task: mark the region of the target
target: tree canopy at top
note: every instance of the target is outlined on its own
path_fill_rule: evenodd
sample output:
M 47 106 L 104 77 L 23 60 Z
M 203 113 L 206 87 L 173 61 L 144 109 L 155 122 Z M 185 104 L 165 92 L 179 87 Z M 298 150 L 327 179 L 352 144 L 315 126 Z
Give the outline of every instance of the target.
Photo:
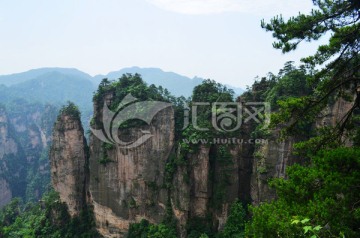
M 277 40 L 272 44 L 275 49 L 281 49 L 284 54 L 296 49 L 299 44 L 304 41 L 311 41 L 316 40 L 328 33 L 330 34 L 329 40 L 327 44 L 319 46 L 315 54 L 302 59 L 304 66 L 310 73 L 306 83 L 313 89 L 310 94 L 295 100 L 289 100 L 282 104 L 284 114 L 291 115 L 290 117 L 283 117 L 283 122 L 292 120 L 287 131 L 294 127 L 302 120 L 313 120 L 330 100 L 341 98 L 353 101 L 353 106 L 340 122 L 336 128 L 338 138 L 346 128 L 353 117 L 355 111 L 358 110 L 360 103 L 360 59 L 359 55 L 360 45 L 360 1 L 356 0 L 312 0 L 315 7 L 309 14 L 300 14 L 286 20 L 281 16 L 273 17 L 268 24 L 263 20 L 261 23 L 262 28 L 273 33 L 273 37 Z

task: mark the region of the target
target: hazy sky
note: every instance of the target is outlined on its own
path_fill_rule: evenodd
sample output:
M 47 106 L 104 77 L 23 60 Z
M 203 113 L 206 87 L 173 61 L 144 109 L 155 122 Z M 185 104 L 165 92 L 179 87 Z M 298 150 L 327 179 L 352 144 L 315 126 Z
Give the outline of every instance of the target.
M 271 33 L 264 32 L 259 25 L 262 18 L 269 19 L 274 15 L 281 13 L 287 17 L 300 12 L 308 12 L 312 5 L 312 0 L 143 0 L 0 0 L 0 74 L 7 74 L 25 71 L 33 68 L 48 67 L 68 67 L 77 68 L 92 75 L 103 74 L 126 67 L 134 66 L 147 67 L 158 67 L 166 71 L 171 71 L 191 77 L 198 76 L 241 87 L 252 84 L 255 76 L 262 76 L 270 71 L 277 73 L 286 61 L 293 60 L 298 61 L 300 57 L 311 54 L 315 49 L 315 45 L 303 45 L 298 52 L 282 55 L 281 51 L 273 49 Z

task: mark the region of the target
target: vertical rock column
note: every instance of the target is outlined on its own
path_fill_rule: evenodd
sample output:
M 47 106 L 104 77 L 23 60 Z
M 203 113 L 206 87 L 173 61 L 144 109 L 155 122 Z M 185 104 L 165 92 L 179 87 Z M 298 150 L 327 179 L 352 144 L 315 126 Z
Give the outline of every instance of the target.
M 11 134 L 9 130 L 9 122 L 7 114 L 4 108 L 0 107 L 0 208 L 4 206 L 9 203 L 13 196 L 19 196 L 23 193 L 18 191 L 12 191 L 16 188 L 21 191 L 20 185 L 23 185 L 22 180 L 19 176 L 23 175 L 23 167 L 19 166 L 14 168 L 10 163 L 17 163 L 19 160 L 19 147 L 14 138 Z M 11 182 L 9 179 L 9 174 L 13 175 L 14 179 L 13 178 Z
M 165 166 L 174 144 L 174 122 L 173 109 L 170 107 L 159 112 L 152 120 L 151 124 L 142 128 L 132 128 L 128 130 L 128 134 L 133 137 L 130 141 L 140 138 L 144 133 L 140 131 L 149 131 L 152 137 L 141 144 L 133 148 L 122 148 L 118 144 L 108 145 L 109 149 L 104 147 L 105 144 L 93 135 L 90 138 L 90 162 L 89 189 L 97 227 L 99 233 L 105 237 L 114 238 L 125 237 L 130 224 L 135 222 L 139 222 L 143 219 L 147 219 L 152 223 L 160 223 L 165 217 L 168 198 L 167 190 L 164 186 L 165 180 Z M 95 118 L 102 118 L 100 111 L 97 110 L 95 105 Z M 120 131 L 119 135 L 125 141 L 127 139 L 122 137 L 124 132 Z M 104 162 L 104 157 L 108 158 L 107 162 Z
M 64 112 L 59 115 L 53 131 L 53 141 L 50 152 L 51 170 L 51 178 L 54 189 L 59 193 L 61 201 L 66 203 L 68 207 L 70 215 L 74 216 L 78 215 L 81 210 L 84 206 L 86 201 L 86 172 L 85 168 L 87 159 L 87 148 L 86 141 L 80 119 Z

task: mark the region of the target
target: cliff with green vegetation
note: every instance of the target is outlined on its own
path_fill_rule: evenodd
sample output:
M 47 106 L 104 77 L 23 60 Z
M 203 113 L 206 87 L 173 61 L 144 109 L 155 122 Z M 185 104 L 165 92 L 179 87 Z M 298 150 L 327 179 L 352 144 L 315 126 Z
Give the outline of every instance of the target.
M 282 111 L 280 100 L 289 100 L 295 95 L 299 96 L 306 95 L 310 89 L 299 90 L 301 83 L 296 86 L 299 79 L 306 80 L 307 72 L 288 63 L 277 76 L 271 75 L 258 81 L 241 97 L 234 99 L 231 90 L 211 80 L 206 80 L 200 85 L 195 87 L 191 101 L 182 101 L 151 85 L 147 86 L 138 75 L 125 75 L 116 81 L 103 80 L 94 98 L 94 116 L 92 120 L 93 133 L 90 137 L 88 173 L 88 186 L 77 198 L 88 196 L 87 203 L 93 210 L 93 218 L 99 233 L 105 237 L 130 237 L 149 236 L 153 233 L 165 234 L 169 237 L 229 237 L 233 236 L 242 237 L 246 234 L 257 235 L 263 229 L 271 229 L 264 227 L 257 229 L 256 224 L 263 221 L 258 214 L 266 215 L 270 208 L 265 206 L 253 206 L 265 203 L 287 206 L 287 200 L 280 204 L 283 194 L 281 189 L 290 189 L 281 184 L 282 179 L 289 179 L 291 185 L 294 171 L 308 165 L 315 154 L 305 156 L 295 150 L 302 146 L 326 124 L 330 126 L 336 125 L 351 106 L 351 101 L 333 98 L 313 120 L 302 124 L 297 133 L 284 139 L 283 126 L 250 121 L 233 131 L 215 129 L 212 119 L 214 110 L 198 106 L 196 124 L 209 130 L 200 130 L 193 121 L 184 127 L 184 116 L 188 104 L 190 108 L 189 114 L 194 113 L 196 102 L 216 103 L 217 101 L 239 104 L 245 107 L 247 102 L 266 101 L 272 107 L 274 120 Z M 145 106 L 135 107 L 135 111 L 127 111 L 127 107 L 137 102 L 156 101 L 171 103 L 172 107 L 161 108 L 148 123 L 138 119 L 124 120 L 122 125 L 113 118 L 139 118 L 134 115 L 144 115 Z M 58 173 L 51 173 L 55 182 L 63 171 L 71 178 L 71 172 L 88 163 L 74 163 L 76 156 L 64 156 L 64 164 L 69 164 L 69 168 L 52 167 Z M 80 127 L 71 127 L 79 141 L 70 143 L 80 149 L 85 145 Z M 60 146 L 55 139 L 54 144 L 59 150 L 50 157 L 54 162 L 58 156 L 72 151 L 65 145 Z M 299 227 L 291 226 L 292 218 L 288 216 L 288 221 L 283 221 L 279 228 L 297 233 Z M 315 216 L 317 210 L 305 214 L 299 206 L 299 214 L 292 214 L 295 218 Z M 80 192 L 83 182 L 79 188 L 67 186 L 66 197 Z M 63 127 L 55 126 L 54 135 L 64 133 Z M 73 202 L 68 199 L 63 199 L 71 211 Z M 229 138 L 240 139 L 243 143 L 230 143 Z M 350 149 L 343 149 L 344 155 L 355 153 Z M 137 138 L 143 138 L 135 147 L 131 145 Z M 109 120 L 116 126 L 115 130 L 108 128 Z M 65 191 L 55 186 L 61 197 Z M 252 214 L 255 218 L 247 224 L 247 218 Z M 246 142 L 260 140 L 263 144 Z M 314 191 L 312 196 L 324 196 Z M 294 181 L 294 189 L 301 185 Z M 349 182 L 356 174 L 350 173 Z M 76 180 L 84 182 L 84 177 Z M 329 187 L 334 186 L 329 179 Z M 345 141 L 350 144 L 349 136 Z M 330 151 L 326 156 L 333 156 Z M 318 168 L 313 168 L 316 174 Z M 142 137 L 148 134 L 152 136 Z
M 103 80 L 94 98 L 94 115 L 91 126 L 94 130 L 104 132 L 106 141 L 93 133 L 90 137 L 89 149 L 90 153 L 87 176 L 89 185 L 83 195 L 79 194 L 83 185 L 84 177 L 75 177 L 83 173 L 74 173 L 87 164 L 83 159 L 79 160 L 77 155 L 71 154 L 74 150 L 83 151 L 84 145 L 81 128 L 76 126 L 66 127 L 67 124 L 75 125 L 72 119 L 62 112 L 55 126 L 51 153 L 52 179 L 55 190 L 59 192 L 61 200 L 66 203 L 71 211 L 74 206 L 73 198 L 80 198 L 88 195 L 87 204 L 92 207 L 97 230 L 105 237 L 132 237 L 138 232 L 145 232 L 149 228 L 160 229 L 164 228 L 164 232 L 182 237 L 197 237 L 204 233 L 212 234 L 224 229 L 233 203 L 240 200 L 245 203 L 250 201 L 250 183 L 251 161 L 254 145 L 228 144 L 212 144 L 211 140 L 227 139 L 230 135 L 214 129 L 211 125 L 211 111 L 203 108 L 198 121 L 202 126 L 208 126 L 209 130 L 205 132 L 199 131 L 192 125 L 183 130 L 183 115 L 187 101 L 172 96 L 167 92 L 152 85 L 147 86 L 138 75 L 127 74 L 116 81 Z M 193 100 L 213 103 L 219 100 L 235 103 L 232 91 L 213 81 L 207 80 L 194 89 Z M 148 102 L 155 101 L 165 103 L 148 123 L 137 119 L 125 121 L 108 134 L 108 119 L 117 124 L 114 118 L 129 114 L 136 119 L 135 114 L 147 109 L 140 107 L 134 111 L 127 112 L 126 108 L 134 102 Z M 115 139 L 125 142 L 134 142 L 139 138 L 143 138 L 137 146 L 125 146 L 120 143 L 114 143 Z M 238 139 L 250 139 L 249 125 Z M 210 143 L 201 145 L 196 142 L 197 139 L 208 139 Z M 137 231 L 134 224 L 143 224 L 145 231 Z M 236 137 L 240 131 L 231 132 L 231 136 Z M 119 114 L 111 115 L 107 108 Z M 66 181 L 77 181 L 76 186 Z M 162 224 L 157 226 L 150 225 L 144 220 L 153 224 Z M 151 137 L 143 137 L 146 131 Z M 190 143 L 183 140 L 191 138 Z M 70 136 L 71 133 L 79 136 Z M 66 174 L 66 180 L 62 180 Z
M 149 125 L 144 124 L 137 120 L 128 121 L 128 125 L 115 132 L 121 141 L 132 142 L 140 139 L 139 146 L 128 147 L 111 142 L 107 143 L 102 141 L 94 135 L 90 135 L 90 173 L 89 177 L 91 202 L 94 207 L 94 212 L 97 226 L 101 234 L 107 237 L 122 237 L 127 233 L 130 223 L 138 222 L 142 219 L 146 219 L 154 223 L 159 223 L 165 218 L 168 201 L 168 194 L 165 185 L 165 169 L 168 158 L 173 151 L 175 126 L 173 110 L 170 105 L 157 113 Z M 94 102 L 94 127 L 98 129 L 105 128 L 107 123 L 103 121 L 105 110 L 103 110 L 104 105 L 115 109 L 124 98 L 116 96 L 119 94 L 126 95 L 131 92 L 132 96 L 142 99 L 155 100 L 163 97 L 155 87 L 148 88 L 138 75 L 134 76 L 125 76 L 119 81 L 104 85 L 99 90 Z M 150 133 L 151 137 L 147 140 L 144 133 Z M 119 114 L 126 113 L 124 108 Z
M 80 113 L 76 106 L 71 102 L 60 110 L 60 113 L 54 126 L 54 131 L 52 137 L 52 144 L 50 150 L 51 173 L 52 187 L 59 193 L 61 202 L 67 204 L 70 215 L 74 216 L 78 215 L 86 205 L 87 177 L 88 156 L 88 149 L 80 119 Z
M 16 181 L 20 177 L 14 178 L 15 181 L 7 181 L 9 180 L 7 176 L 11 172 L 7 165 L 10 162 L 15 162 L 13 161 L 8 161 L 12 158 L 18 160 L 20 159 L 18 155 L 19 151 L 18 145 L 13 137 L 10 133 L 11 129 L 9 127 L 9 120 L 5 108 L 2 107 L 0 110 L 0 141 L 1 139 L 0 158 L 1 163 L 0 172 L 1 177 L 0 180 L 1 193 L 0 200 L 0 205 L 1 207 L 9 203 L 14 193 L 17 194 L 15 190 L 17 186 Z M 23 168 L 18 168 L 20 171 L 23 171 Z
M 31 104 L 24 101 L 18 101 L 14 106 L 1 106 L 0 113 L 0 136 L 1 140 L 0 147 L 0 159 L 1 163 L 0 170 L 0 182 L 2 189 L 0 206 L 6 205 L 13 197 L 20 197 L 27 201 L 39 200 L 49 184 L 50 178 L 48 156 L 48 146 L 51 140 L 52 125 L 56 117 L 57 111 L 55 107 L 49 105 L 45 106 L 38 104 Z
M 313 0 L 316 10 L 286 20 L 279 16 L 261 24 L 264 29 L 272 32 L 277 41 L 272 45 L 285 53 L 296 49 L 300 42 L 315 40 L 327 33 L 331 33 L 328 44 L 320 46 L 315 54 L 301 60 L 303 64 L 297 67 L 290 61 L 278 72 L 259 79 L 239 98 L 234 98 L 233 91 L 211 80 L 205 80 L 195 87 L 191 99 L 173 97 L 166 89 L 144 83 L 139 74 L 125 74 L 116 81 L 102 80 L 93 98 L 94 114 L 91 124 L 92 131 L 88 150 L 81 125 L 79 111 L 72 103 L 62 109 L 53 132 L 54 138 L 51 153 L 51 176 L 56 193 L 49 191 L 39 202 L 24 204 L 18 199 L 12 200 L 0 213 L 0 237 L 107 237 L 111 238 L 160 237 L 214 238 L 249 237 L 348 237 L 360 237 L 360 146 L 359 15 L 359 1 L 331 1 Z M 23 150 L 41 145 L 35 126 L 22 125 L 10 118 L 17 118 L 0 109 L 0 146 L 0 153 L 1 167 L 0 186 L 5 191 L 0 198 L 4 205 L 14 196 L 24 196 L 24 165 L 32 164 L 33 158 L 27 154 L 23 156 Z M 257 118 L 252 117 L 257 108 L 253 102 L 260 102 L 270 106 L 271 111 L 262 108 Z M 14 131 L 23 132 L 26 139 L 17 141 Z M 243 123 L 239 127 L 235 122 L 240 118 Z M 239 105 L 243 114 L 236 113 Z M 260 140 L 268 143 L 249 143 Z M 223 104 L 236 106 L 229 109 Z

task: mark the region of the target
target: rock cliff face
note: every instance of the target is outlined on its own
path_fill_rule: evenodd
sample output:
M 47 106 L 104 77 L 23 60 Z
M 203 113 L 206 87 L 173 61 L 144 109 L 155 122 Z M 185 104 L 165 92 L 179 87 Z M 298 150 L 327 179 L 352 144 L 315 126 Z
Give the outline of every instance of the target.
M 0 112 L 0 188 L 0 207 L 7 204 L 12 197 L 22 197 L 25 201 L 38 200 L 41 196 L 50 181 L 49 166 L 47 152 L 48 145 L 51 140 L 51 131 L 55 117 L 56 108 L 49 105 L 45 106 L 38 104 L 29 104 L 23 101 L 19 100 L 16 105 L 6 110 L 5 107 L 1 107 Z
M 141 130 L 135 128 L 125 131 L 120 131 L 119 136 L 124 141 L 134 141 L 142 136 L 142 130 L 147 130 L 151 132 L 152 137 L 139 146 L 132 148 L 123 148 L 118 144 L 106 144 L 94 136 L 90 137 L 90 186 L 91 202 L 93 206 L 97 227 L 100 233 L 106 237 L 123 237 L 127 231 L 130 223 L 138 222 L 142 219 L 146 219 L 152 222 L 157 223 L 161 222 L 165 215 L 166 206 L 168 201 L 168 193 L 164 186 L 165 180 L 164 174 L 165 166 L 174 145 L 174 124 L 173 109 L 170 107 L 159 112 L 153 119 L 150 126 L 141 128 Z M 102 118 L 101 110 L 96 110 L 95 118 Z M 97 104 L 94 108 L 98 109 Z
M 346 113 L 350 110 L 353 105 L 353 103 L 340 98 L 334 104 L 330 105 L 328 105 L 318 117 L 318 121 L 317 119 L 316 124 L 317 127 L 326 126 L 336 126 L 336 124 L 342 120 Z
M 116 143 L 106 143 L 91 134 L 89 148 L 89 170 L 86 169 L 87 164 L 86 145 L 80 121 L 65 115 L 61 115 L 55 127 L 51 152 L 53 185 L 60 194 L 61 200 L 67 203 L 72 216 L 77 214 L 85 202 L 92 207 L 98 231 L 105 237 L 118 238 L 125 237 L 131 223 L 146 219 L 153 223 L 160 223 L 170 215 L 176 219 L 178 231 L 181 237 L 186 237 L 189 224 L 196 222 L 205 222 L 211 225 L 213 230 L 221 230 L 226 222 L 231 204 L 237 200 L 256 204 L 274 199 L 276 195 L 268 185 L 268 178 L 286 177 L 286 167 L 300 161 L 293 153 L 294 137 L 282 142 L 277 141 L 278 131 L 274 130 L 271 138 L 259 145 L 248 142 L 256 125 L 244 125 L 239 137 L 245 143 L 235 144 L 217 144 L 199 145 L 191 152 L 184 153 L 174 140 L 175 129 L 173 108 L 165 108 L 156 115 L 148 126 L 144 125 L 118 130 L 118 135 L 121 140 L 129 142 L 134 141 L 146 131 L 153 136 L 138 146 L 131 148 L 125 148 Z M 317 122 L 321 124 L 328 123 L 334 125 L 350 107 L 350 103 L 339 101 L 327 109 Z M 94 104 L 94 113 L 95 129 L 101 129 L 103 125 L 102 105 Z M 115 94 L 109 93 L 104 96 L 103 100 L 110 106 Z
M 283 178 L 287 175 L 285 173 L 287 167 L 297 162 L 298 162 L 296 156 L 293 155 L 293 149 L 294 139 L 290 138 L 285 141 L 279 142 L 275 140 L 269 140 L 268 144 L 261 145 L 256 151 L 253 158 L 254 159 L 251 177 L 251 194 L 252 202 L 255 206 L 265 201 L 270 201 L 276 197 L 275 191 L 268 186 L 268 180 L 272 178 Z
M 79 214 L 85 204 L 86 194 L 86 167 L 88 158 L 87 147 L 83 129 L 79 118 L 74 117 L 66 113 L 61 113 L 54 127 L 53 140 L 50 151 L 51 165 L 51 172 L 52 184 L 55 190 L 59 193 L 61 201 L 66 203 L 68 207 L 70 215 L 74 216 Z
M 20 176 L 24 174 L 23 171 L 24 167 L 20 166 L 14 170 L 14 168 L 21 158 L 18 144 L 15 140 L 11 131 L 11 126 L 9 122 L 8 116 L 4 108 L 0 108 L 0 189 L 0 208 L 8 203 L 9 203 L 14 194 L 19 195 L 23 194 L 25 192 L 20 190 L 14 191 L 20 185 L 22 185 Z M 11 173 L 12 177 L 9 176 Z
M 302 162 L 293 153 L 293 146 L 296 142 L 295 138 L 289 138 L 284 141 L 278 141 L 278 131 L 274 130 L 272 134 L 273 139 L 270 139 L 268 144 L 263 145 L 258 148 L 254 154 L 254 159 L 251 178 L 251 193 L 252 203 L 256 205 L 262 202 L 269 201 L 276 197 L 275 191 L 268 186 L 268 180 L 272 178 L 281 178 L 286 177 L 286 168 L 291 165 Z M 352 106 L 352 103 L 339 98 L 335 103 L 327 106 L 318 117 L 314 126 L 318 128 L 324 126 L 336 126 L 349 110 Z M 348 145 L 352 145 L 349 141 Z
M 0 199 L 0 207 L 4 206 L 5 205 L 11 201 L 12 195 L 9 184 L 8 183 L 3 177 L 1 180 L 0 178 L 0 192 L 1 190 Z
M 250 185 L 251 161 L 254 145 L 243 144 L 229 145 L 199 145 L 197 150 L 191 153 L 181 154 L 180 148 L 175 145 L 174 110 L 170 107 L 162 110 L 154 116 L 149 126 L 144 125 L 128 129 L 119 129 L 119 137 L 124 141 L 134 141 L 142 136 L 143 131 L 149 131 L 152 136 L 142 144 L 133 148 L 125 148 L 116 143 L 112 144 L 103 142 L 95 136 L 91 134 L 89 147 L 90 151 L 89 170 L 84 179 L 82 168 L 86 164 L 86 160 L 83 156 L 84 145 L 83 132 L 79 122 L 65 115 L 61 115 L 54 128 L 53 143 L 51 150 L 51 171 L 54 188 L 59 192 L 62 200 L 67 203 L 71 212 L 75 215 L 83 201 L 85 194 L 88 194 L 87 204 L 92 206 L 98 231 L 105 237 L 125 237 L 130 224 L 145 219 L 153 223 L 161 223 L 170 216 L 174 216 L 181 237 L 186 237 L 186 227 L 192 221 L 203 221 L 210 224 L 215 230 L 222 229 L 226 221 L 231 204 L 238 199 L 245 201 L 250 201 Z M 94 103 L 94 121 L 101 122 L 94 127 L 100 128 L 103 122 L 102 107 Z M 110 106 L 113 99 L 113 94 L 106 94 L 103 100 Z M 244 136 L 244 141 L 249 138 L 249 131 Z M 84 185 L 83 181 L 87 181 L 90 186 Z
M 173 179 L 173 188 L 171 191 L 171 198 L 174 215 L 178 222 L 178 229 L 182 237 L 186 237 L 186 232 L 185 228 L 187 223 L 194 219 L 202 220 L 210 218 L 213 229 L 218 230 L 222 229 L 227 219 L 230 206 L 234 202 L 239 199 L 243 201 L 249 201 L 250 197 L 250 189 L 251 157 L 253 150 L 253 145 L 238 144 L 230 146 L 224 145 L 200 146 L 197 152 L 187 155 L 188 165 L 179 165 Z M 225 151 L 226 153 L 220 153 Z

